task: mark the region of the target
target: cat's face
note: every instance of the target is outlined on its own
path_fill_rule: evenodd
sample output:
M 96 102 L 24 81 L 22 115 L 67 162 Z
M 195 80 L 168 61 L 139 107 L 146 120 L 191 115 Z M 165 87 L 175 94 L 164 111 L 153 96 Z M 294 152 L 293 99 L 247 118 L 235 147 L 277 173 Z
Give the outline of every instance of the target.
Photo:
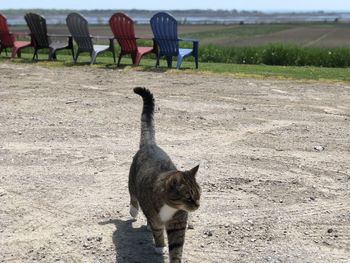
M 199 186 L 196 181 L 196 177 L 195 176 L 198 170 L 199 166 L 197 166 L 189 171 L 182 172 L 178 172 L 170 176 L 167 183 L 167 200 L 170 205 L 179 209 L 189 211 L 193 211 L 199 208 L 200 204 L 200 200 L 201 190 Z

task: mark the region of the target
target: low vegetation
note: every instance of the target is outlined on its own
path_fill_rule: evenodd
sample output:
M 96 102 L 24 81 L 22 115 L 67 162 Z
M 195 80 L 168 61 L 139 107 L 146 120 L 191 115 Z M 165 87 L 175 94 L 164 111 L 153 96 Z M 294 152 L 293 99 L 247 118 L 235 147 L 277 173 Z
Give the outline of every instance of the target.
M 260 47 L 222 47 L 211 45 L 200 48 L 200 61 L 205 62 L 244 64 L 261 64 L 270 65 L 293 66 L 305 66 L 328 67 L 349 67 L 350 63 L 350 48 L 304 48 L 296 46 L 280 44 L 271 44 L 271 45 Z
M 290 66 L 280 66 L 239 64 L 206 62 L 201 62 L 198 70 L 194 70 L 194 62 L 190 60 L 186 59 L 180 72 L 202 73 L 207 74 L 213 73 L 222 74 L 230 74 L 239 77 L 270 78 L 292 79 L 296 79 L 336 81 L 343 81 L 350 82 L 350 68 L 338 68 Z M 85 54 L 80 55 L 77 65 L 72 64 L 72 56 L 63 52 L 58 55 L 58 61 L 47 61 L 47 55 L 42 53 L 39 57 L 40 61 L 36 62 L 40 65 L 51 67 L 74 66 L 88 66 L 91 58 Z M 133 67 L 131 64 L 131 59 L 127 56 L 123 57 L 121 67 L 125 70 L 158 71 L 167 71 L 166 63 L 164 59 L 162 60 L 159 68 L 155 68 L 155 60 L 152 55 L 142 59 L 140 67 Z M 97 59 L 97 63 L 93 65 L 93 67 L 109 69 L 115 69 L 118 67 L 113 62 L 111 55 L 107 53 L 103 56 L 99 56 Z M 33 54 L 27 53 L 23 53 L 21 59 L 11 59 L 2 55 L 0 57 L 0 62 L 9 61 L 16 63 L 37 63 L 31 60 Z
M 200 66 L 200 71 L 234 74 L 238 75 L 306 79 L 322 79 L 346 81 L 350 81 L 350 48 L 345 46 L 350 42 L 348 25 L 331 23 L 306 23 L 304 24 L 281 24 L 247 25 L 242 26 L 236 25 L 182 25 L 180 29 L 184 38 L 195 38 L 200 40 L 200 50 L 199 54 Z M 47 64 L 56 66 L 65 65 L 72 65 L 72 59 L 69 51 L 59 51 L 59 62 Z M 90 26 L 91 35 L 102 36 L 112 35 L 107 25 Z M 111 54 L 107 53 L 98 57 L 98 67 L 104 67 L 113 68 Z M 154 57 L 142 60 L 142 67 L 137 68 L 143 70 L 155 70 L 154 66 L 155 62 Z M 67 29 L 65 25 L 49 25 L 50 33 L 67 34 Z M 31 63 L 32 49 L 28 48 L 23 51 L 23 59 L 13 60 L 17 62 Z M 136 25 L 137 35 L 151 36 L 150 28 L 145 25 Z M 189 58 L 184 64 L 184 68 L 194 68 L 193 59 Z M 139 40 L 139 45 L 152 46 L 152 40 Z M 12 28 L 17 32 L 26 32 L 26 26 L 17 26 Z M 87 55 L 83 56 L 78 60 L 88 64 L 89 59 Z M 126 58 L 121 61 L 126 65 L 130 65 L 130 59 Z M 187 42 L 181 47 L 191 47 L 191 43 Z M 115 43 L 117 55 L 119 51 L 118 43 Z M 160 70 L 166 70 L 165 62 Z M 3 53 L 0 60 L 5 60 Z M 295 42 L 286 41 L 291 39 L 296 40 Z M 332 32 L 331 36 L 324 33 Z M 329 37 L 336 37 L 330 41 Z M 334 44 L 328 46 L 329 42 Z M 45 58 L 45 54 L 40 57 Z

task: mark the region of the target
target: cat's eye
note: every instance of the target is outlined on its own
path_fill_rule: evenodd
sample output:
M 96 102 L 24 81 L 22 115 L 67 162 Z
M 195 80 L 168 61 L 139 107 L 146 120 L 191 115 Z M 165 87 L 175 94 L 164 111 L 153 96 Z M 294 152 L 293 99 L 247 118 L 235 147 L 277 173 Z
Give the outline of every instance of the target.
M 188 193 L 186 193 L 185 198 L 189 200 L 191 200 L 192 199 L 190 194 Z

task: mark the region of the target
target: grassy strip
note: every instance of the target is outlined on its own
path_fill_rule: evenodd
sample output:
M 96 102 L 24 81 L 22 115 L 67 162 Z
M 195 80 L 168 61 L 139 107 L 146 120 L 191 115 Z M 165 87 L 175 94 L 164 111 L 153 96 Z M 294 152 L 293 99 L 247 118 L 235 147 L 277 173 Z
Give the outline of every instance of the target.
M 204 73 L 232 74 L 239 77 L 254 77 L 271 78 L 294 79 L 320 80 L 337 81 L 343 81 L 350 82 L 350 68 L 333 68 L 311 67 L 272 66 L 264 65 L 247 65 L 216 63 L 200 63 L 200 68 L 197 70 L 194 69 L 194 63 L 191 61 L 185 61 L 182 66 L 182 69 L 178 72 Z M 43 61 L 39 61 L 38 64 L 51 67 L 74 66 L 84 66 L 89 65 L 90 57 L 86 55 L 82 55 L 80 56 L 76 65 L 72 64 L 72 57 L 69 55 L 63 55 L 59 53 L 57 62 L 47 61 L 47 55 L 43 54 L 38 57 Z M 128 70 L 155 71 L 168 71 L 165 60 L 162 58 L 160 68 L 155 68 L 155 59 L 145 57 L 141 62 L 141 66 L 137 67 L 131 66 L 131 61 L 130 57 L 123 57 L 121 68 Z M 99 56 L 97 59 L 97 63 L 92 67 L 112 69 L 118 68 L 109 54 L 108 56 Z M 32 54 L 24 53 L 21 59 L 10 59 L 0 55 L 0 61 L 10 61 L 16 63 L 37 63 L 31 61 Z
M 295 46 L 280 44 L 271 44 L 271 45 L 260 47 L 227 47 L 227 48 L 211 45 L 205 47 L 201 47 L 199 54 L 200 54 L 200 60 L 205 62 L 233 63 L 238 64 L 262 64 L 271 65 L 294 66 L 306 66 L 329 67 L 350 67 L 350 48 L 304 48 Z

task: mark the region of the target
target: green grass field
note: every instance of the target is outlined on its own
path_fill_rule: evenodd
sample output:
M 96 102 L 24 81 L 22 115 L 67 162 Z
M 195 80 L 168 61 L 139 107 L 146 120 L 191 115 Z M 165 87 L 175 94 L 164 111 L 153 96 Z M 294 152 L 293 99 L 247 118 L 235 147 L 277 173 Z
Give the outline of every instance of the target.
M 350 63 L 350 25 L 337 23 L 302 23 L 298 24 L 265 24 L 243 25 L 179 25 L 180 37 L 200 39 L 200 68 L 198 72 L 208 72 L 226 74 L 233 74 L 237 76 L 249 76 L 319 80 L 350 81 L 350 71 L 348 67 Z M 135 68 L 130 66 L 130 58 L 121 60 L 127 70 L 166 70 L 164 60 L 160 69 L 154 69 L 155 60 L 148 58 L 142 60 L 142 66 Z M 49 66 L 72 66 L 72 59 L 68 52 L 58 52 L 59 62 L 38 62 Z M 97 36 L 111 36 L 111 31 L 107 25 L 90 26 L 91 34 Z M 96 67 L 115 68 L 110 53 L 98 58 Z M 136 32 L 138 36 L 153 37 L 149 25 L 135 25 Z M 48 31 L 52 34 L 69 34 L 65 25 L 48 25 Z M 15 63 L 31 63 L 32 50 L 28 49 L 23 51 L 23 59 L 14 59 Z M 192 70 L 194 66 L 192 60 L 184 62 L 185 71 L 197 72 Z M 87 65 L 90 57 L 82 55 L 80 59 L 78 65 Z M 29 30 L 24 26 L 17 26 L 12 28 L 14 32 L 25 32 Z M 140 41 L 141 45 L 152 45 L 151 41 Z M 0 61 L 7 61 L 3 53 L 0 57 Z M 101 40 L 96 40 L 102 44 L 107 39 Z M 275 65 L 294 65 L 292 66 L 277 66 Z M 304 65 L 314 65 L 318 66 L 306 66 Z M 41 58 L 46 58 L 43 54 Z
M 194 63 L 191 61 L 185 61 L 180 72 L 185 73 L 212 74 L 222 74 L 233 75 L 237 77 L 271 78 L 286 79 L 312 80 L 325 81 L 341 81 L 350 82 L 350 68 L 333 68 L 311 67 L 292 67 L 278 66 L 256 65 L 247 65 L 216 63 L 200 63 L 200 67 L 198 70 L 194 69 Z M 65 66 L 70 67 L 89 66 L 90 57 L 84 54 L 80 56 L 77 64 L 73 65 L 71 56 L 58 54 L 58 61 L 47 61 L 47 55 L 43 54 L 39 56 L 40 62 L 33 62 L 31 59 L 32 55 L 28 53 L 24 53 L 21 59 L 10 59 L 1 55 L 0 58 L 0 62 L 25 63 L 31 63 L 51 67 L 60 67 Z M 125 70 L 155 71 L 164 72 L 169 70 L 166 66 L 165 60 L 161 60 L 161 64 L 159 68 L 155 68 L 155 59 L 146 57 L 141 61 L 141 65 L 138 67 L 133 67 L 131 64 L 131 59 L 127 56 L 122 59 L 122 62 L 121 68 Z M 98 68 L 103 68 L 112 70 L 117 68 L 116 64 L 114 64 L 111 56 L 102 56 L 97 58 L 97 63 L 92 66 Z M 174 68 L 170 70 L 177 72 Z
M 273 43 L 279 43 L 296 45 L 302 47 L 323 47 L 327 48 L 346 47 L 350 47 L 350 25 L 341 23 L 287 23 L 283 24 L 265 24 L 231 25 L 179 25 L 179 33 L 180 37 L 198 38 L 203 46 L 211 44 L 226 47 L 231 47 L 264 46 Z M 90 25 L 90 31 L 92 35 L 101 36 L 111 36 L 112 34 L 108 25 Z M 140 25 L 136 24 L 135 29 L 138 36 L 152 37 L 151 29 L 149 25 Z M 48 25 L 48 32 L 52 34 L 69 34 L 66 25 Z M 10 29 L 15 32 L 28 32 L 27 26 L 15 26 Z

